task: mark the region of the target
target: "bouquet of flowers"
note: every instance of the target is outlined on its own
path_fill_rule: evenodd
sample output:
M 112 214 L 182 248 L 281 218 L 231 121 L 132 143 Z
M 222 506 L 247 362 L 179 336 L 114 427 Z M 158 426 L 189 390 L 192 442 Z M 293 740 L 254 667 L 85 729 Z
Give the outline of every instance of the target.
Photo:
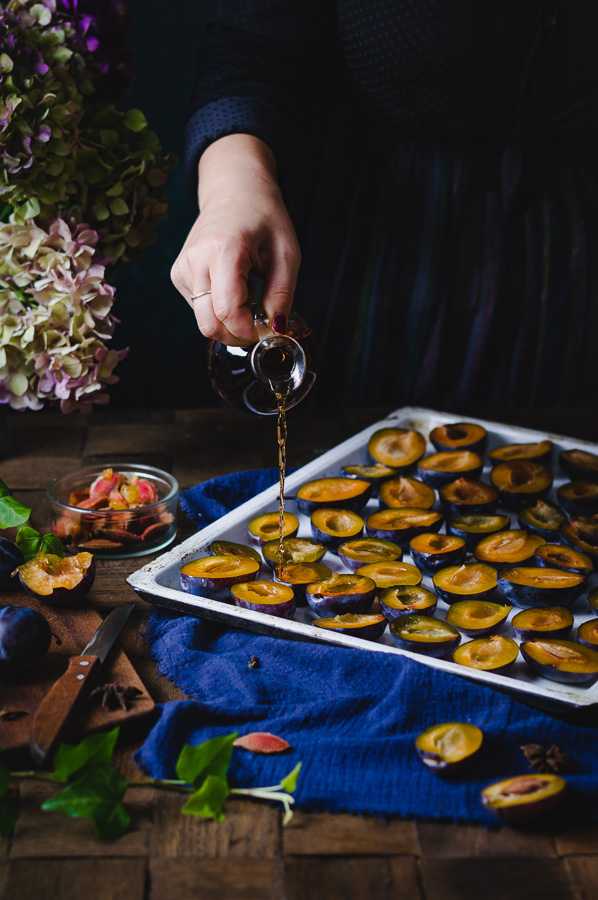
M 106 280 L 116 265 L 129 260 L 155 239 L 155 227 L 166 215 L 165 180 L 174 163 L 173 157 L 162 157 L 159 142 L 139 110 L 118 111 L 114 104 L 124 96 L 133 76 L 125 37 L 126 13 L 122 0 L 10 0 L 0 15 L 0 402 L 17 409 L 39 409 L 48 401 L 59 401 L 62 411 L 89 410 L 92 404 L 108 402 L 104 387 L 118 380 L 112 370 L 127 351 L 108 350 L 105 343 L 112 335 L 117 320 L 110 314 L 115 290 Z

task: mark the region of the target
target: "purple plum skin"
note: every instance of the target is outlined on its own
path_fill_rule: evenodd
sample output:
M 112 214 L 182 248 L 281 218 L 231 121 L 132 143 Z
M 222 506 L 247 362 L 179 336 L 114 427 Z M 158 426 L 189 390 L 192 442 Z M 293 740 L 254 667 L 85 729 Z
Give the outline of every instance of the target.
M 221 576 L 217 578 L 212 578 L 205 576 L 196 576 L 187 574 L 182 572 L 180 577 L 182 590 L 196 596 L 205 596 L 212 599 L 223 600 L 230 600 L 230 589 L 233 584 L 256 580 L 258 573 L 258 569 L 256 572 L 242 575 L 225 576 Z
M 295 599 L 286 600 L 276 604 L 264 604 L 257 602 L 252 602 L 233 596 L 234 602 L 238 607 L 266 614 L 288 619 L 292 618 L 295 612 Z
M 441 568 L 454 565 L 460 565 L 464 560 L 467 552 L 466 545 L 443 553 L 433 554 L 411 549 L 411 555 L 414 563 L 425 574 L 432 575 Z
M 51 645 L 52 633 L 50 627 L 44 616 L 34 610 L 24 607 L 11 605 L 0 608 L 0 675 L 18 673 L 35 666 Z
M 322 631 L 329 631 L 332 633 L 339 633 L 350 636 L 356 637 L 367 640 L 376 640 L 380 638 L 387 626 L 387 620 L 380 623 L 376 623 L 356 628 L 346 627 L 348 628 L 338 628 L 330 629 L 320 626 Z M 318 621 L 317 619 L 313 622 L 317 627 Z
M 364 614 L 370 611 L 375 595 L 375 588 L 365 593 L 349 593 L 342 595 L 322 595 L 306 592 L 307 601 L 311 609 L 320 617 L 341 615 L 349 613 L 356 614 Z
M 437 490 L 460 477 L 464 477 L 472 479 L 479 479 L 483 470 L 483 466 L 479 466 L 473 469 L 462 472 L 444 472 L 423 468 L 420 464 L 417 469 L 417 476 L 426 484 L 430 487 Z
M 0 590 L 8 590 L 17 583 L 11 576 L 18 566 L 23 564 L 24 560 L 23 556 L 19 548 L 11 541 L 6 538 L 0 536 Z

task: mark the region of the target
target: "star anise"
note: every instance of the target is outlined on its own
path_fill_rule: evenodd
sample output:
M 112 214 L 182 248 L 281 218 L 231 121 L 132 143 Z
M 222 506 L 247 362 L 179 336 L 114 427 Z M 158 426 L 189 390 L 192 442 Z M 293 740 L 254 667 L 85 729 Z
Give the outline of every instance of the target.
M 130 702 L 134 699 L 143 692 L 138 687 L 124 685 L 116 683 L 106 683 L 95 688 L 90 694 L 90 699 L 104 707 L 114 709 L 119 707 L 123 710 L 128 710 Z
M 570 772 L 575 770 L 575 766 L 573 762 L 560 748 L 553 744 L 546 750 L 542 745 L 532 743 L 524 745 L 520 748 L 530 763 L 530 767 L 541 773 L 553 773 Z

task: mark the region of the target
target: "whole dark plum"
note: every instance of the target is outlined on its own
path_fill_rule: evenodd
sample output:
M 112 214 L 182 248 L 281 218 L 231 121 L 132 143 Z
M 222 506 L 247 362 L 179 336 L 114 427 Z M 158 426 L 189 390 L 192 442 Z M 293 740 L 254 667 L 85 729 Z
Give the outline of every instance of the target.
M 51 643 L 52 633 L 47 620 L 39 613 L 32 609 L 13 605 L 0 607 L 0 675 L 17 673 L 33 667 L 47 651 Z
M 19 548 L 12 542 L 6 538 L 0 536 L 0 589 L 5 590 L 9 589 L 15 582 L 11 581 L 11 576 L 18 566 L 23 564 L 24 560 L 23 556 Z

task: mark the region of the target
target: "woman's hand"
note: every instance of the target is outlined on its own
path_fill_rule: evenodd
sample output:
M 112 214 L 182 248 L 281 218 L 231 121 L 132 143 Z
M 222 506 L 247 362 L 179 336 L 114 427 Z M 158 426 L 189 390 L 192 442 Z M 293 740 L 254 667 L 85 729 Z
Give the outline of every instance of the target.
M 208 338 L 235 345 L 245 345 L 256 340 L 252 314 L 249 308 L 248 277 L 251 271 L 265 280 L 263 304 L 275 331 L 284 332 L 291 307 L 300 263 L 300 251 L 295 232 L 277 183 L 274 157 L 268 146 L 258 139 L 248 135 L 231 135 L 214 142 L 202 155 L 199 166 L 199 199 L 200 213 L 171 271 L 173 283 L 193 308 L 200 331 Z M 206 291 L 212 292 L 193 300 L 189 298 Z

